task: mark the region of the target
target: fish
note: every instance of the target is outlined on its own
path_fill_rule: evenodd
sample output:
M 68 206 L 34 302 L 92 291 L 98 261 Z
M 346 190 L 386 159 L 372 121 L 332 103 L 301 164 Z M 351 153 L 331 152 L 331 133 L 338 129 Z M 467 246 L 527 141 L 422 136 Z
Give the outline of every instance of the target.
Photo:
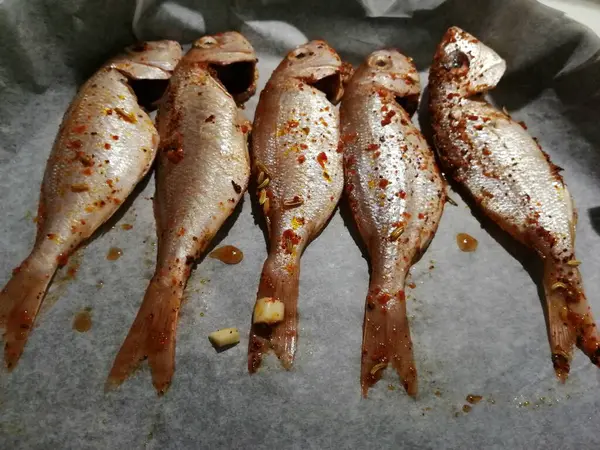
M 596 324 L 584 291 L 582 279 L 575 254 L 575 242 L 577 215 L 572 197 L 560 173 L 561 169 L 553 163 L 536 140 L 529 135 L 524 124 L 514 121 L 509 114 L 494 107 L 483 98 L 484 94 L 497 86 L 506 70 L 506 63 L 496 52 L 473 36 L 456 26 L 447 31 L 437 49 L 430 70 L 429 84 L 430 94 L 430 108 L 435 145 L 443 165 L 452 178 L 481 211 L 514 239 L 537 253 L 543 265 L 543 283 L 551 357 L 556 375 L 563 383 L 568 376 L 575 344 L 598 366 L 600 361 L 600 348 Z
M 13 275 L 0 294 L 0 327 L 4 328 L 4 360 L 9 369 L 14 368 L 22 353 L 49 285 L 58 267 L 66 265 L 70 255 L 113 215 L 151 168 L 158 146 L 159 137 L 151 119 L 138 103 L 138 99 L 129 84 L 133 81 L 143 80 L 147 82 L 167 80 L 181 57 L 181 47 L 175 41 L 156 41 L 140 43 L 129 47 L 121 54 L 108 61 L 81 87 L 65 113 L 47 163 L 42 183 L 37 216 L 37 236 L 29 256 L 13 271 Z
M 412 60 L 395 49 L 385 49 L 372 52 L 356 71 L 347 86 L 341 103 L 341 139 L 344 157 L 345 190 L 350 210 L 369 255 L 371 268 L 370 283 L 365 306 L 361 363 L 361 384 L 363 396 L 367 396 L 369 388 L 380 379 L 386 367 L 391 364 L 398 374 L 407 393 L 415 397 L 419 388 L 406 307 L 405 284 L 411 267 L 424 253 L 434 236 L 441 218 L 446 198 L 445 184 L 435 160 L 435 156 L 423 136 L 410 120 L 418 105 L 420 90 L 419 75 Z
M 248 352 L 248 371 L 253 374 L 260 367 L 264 354 L 273 350 L 285 369 L 292 368 L 297 346 L 298 332 L 297 302 L 301 255 L 308 244 L 325 226 L 335 209 L 343 189 L 343 175 L 342 156 L 338 148 L 339 134 L 339 114 L 336 106 L 343 94 L 343 85 L 352 70 L 325 41 L 315 40 L 304 44 L 289 52 L 273 73 L 260 96 L 255 115 L 252 138 L 253 178 L 256 182 L 256 193 L 266 222 L 268 234 L 268 255 L 263 266 L 258 289 L 256 309 L 262 299 L 274 300 L 284 306 L 283 320 L 276 323 L 253 323 L 250 333 Z
M 156 267 L 135 320 L 115 359 L 107 381 L 107 388 L 118 386 L 135 370 L 143 359 L 147 358 L 152 374 L 152 382 L 159 395 L 165 393 L 171 383 L 175 369 L 176 327 L 183 294 L 193 264 L 202 256 L 217 232 L 235 209 L 247 189 L 250 175 L 250 161 L 247 142 L 251 127 L 240 108 L 255 92 L 258 74 L 256 54 L 250 43 L 238 32 L 227 32 L 209 36 L 205 36 L 195 41 L 174 72 L 158 110 L 157 123 L 160 140 L 157 161 L 154 204 L 158 241 Z

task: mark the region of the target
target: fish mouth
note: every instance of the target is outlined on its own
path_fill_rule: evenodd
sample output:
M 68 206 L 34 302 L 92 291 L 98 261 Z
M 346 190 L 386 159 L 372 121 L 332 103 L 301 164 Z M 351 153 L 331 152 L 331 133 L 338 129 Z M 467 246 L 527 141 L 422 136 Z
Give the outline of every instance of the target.
M 169 84 L 169 79 L 160 80 L 140 79 L 133 79 L 128 81 L 128 85 L 136 96 L 140 105 L 147 111 L 151 111 L 157 108 L 160 100 L 161 99 Z
M 238 61 L 227 64 L 211 64 L 210 68 L 214 75 L 238 104 L 245 102 L 255 93 L 257 73 L 256 68 L 256 60 L 250 60 L 246 61 Z
M 344 91 L 343 78 L 339 70 L 337 70 L 330 74 L 316 80 L 304 80 L 307 84 L 320 91 L 324 94 L 329 102 L 335 105 L 340 101 Z

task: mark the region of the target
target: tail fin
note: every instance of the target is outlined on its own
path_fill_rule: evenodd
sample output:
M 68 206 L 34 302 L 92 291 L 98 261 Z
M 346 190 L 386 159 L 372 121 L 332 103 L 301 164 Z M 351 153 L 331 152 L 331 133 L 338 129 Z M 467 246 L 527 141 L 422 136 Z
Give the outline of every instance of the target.
M 107 387 L 119 385 L 128 378 L 144 359 L 148 358 L 148 362 L 151 369 L 153 384 L 160 396 L 165 393 L 170 384 L 175 368 L 176 327 L 183 291 L 184 282 L 174 279 L 168 282 L 155 275 L 146 292 L 142 305 L 126 338 L 115 359 L 107 381 Z
M 297 312 L 298 291 L 299 283 L 299 260 L 282 267 L 280 263 L 276 263 L 275 256 L 269 255 L 264 264 L 258 290 L 257 298 L 268 297 L 276 298 L 284 303 L 284 318 L 282 322 L 270 326 L 265 324 L 253 324 L 250 333 L 248 355 L 248 369 L 250 373 L 254 373 L 260 367 L 264 353 L 272 349 L 286 369 L 290 369 L 293 365 L 297 342 L 297 325 L 298 321 Z
M 592 312 L 583 290 L 580 273 L 576 267 L 549 259 L 545 266 L 543 281 L 548 314 L 548 320 L 549 336 L 555 373 L 560 380 L 564 382 L 569 374 L 573 346 L 576 344 L 590 359 L 595 365 L 600 366 L 600 339 Z
M 405 295 L 403 289 L 395 293 L 384 291 L 378 286 L 372 283 L 367 296 L 363 329 L 363 336 L 361 370 L 361 383 L 363 396 L 367 397 L 368 389 L 372 386 L 381 378 L 383 370 L 391 363 L 397 372 L 406 391 L 411 396 L 416 396 L 418 388 L 417 374 L 413 357 L 412 343 L 406 311 Z
M 40 264 L 41 258 L 37 258 L 32 254 L 17 268 L 13 271 L 13 275 L 0 294 L 0 326 L 5 327 L 4 340 L 5 344 L 4 355 L 6 367 L 10 370 L 15 367 L 22 353 L 38 312 L 46 293 L 49 284 L 57 268 L 58 264 L 54 262 L 44 265 Z

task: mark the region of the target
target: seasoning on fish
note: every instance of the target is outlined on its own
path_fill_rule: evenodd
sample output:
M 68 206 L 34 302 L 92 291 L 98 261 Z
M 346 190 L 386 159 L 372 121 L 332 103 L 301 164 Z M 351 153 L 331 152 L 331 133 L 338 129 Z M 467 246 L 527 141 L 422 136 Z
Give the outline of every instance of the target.
M 153 383 L 159 394 L 164 393 L 170 384 L 175 368 L 175 351 L 177 319 L 184 290 L 193 263 L 205 250 L 218 230 L 233 211 L 247 188 L 250 172 L 247 138 L 250 127 L 238 105 L 246 101 L 255 91 L 257 77 L 255 52 L 247 40 L 237 32 L 227 32 L 212 36 L 206 36 L 196 41 L 176 69 L 158 111 L 157 126 L 161 140 L 157 161 L 156 190 L 154 201 L 158 240 L 158 252 L 155 273 L 148 287 L 138 314 L 116 358 L 107 382 L 113 385 L 122 383 L 147 356 L 152 373 Z
M 360 233 L 368 249 L 372 270 L 364 317 L 361 374 L 362 393 L 366 396 L 369 388 L 381 378 L 384 369 L 390 364 L 397 372 L 408 394 L 412 396 L 416 395 L 418 386 L 405 300 L 406 278 L 411 267 L 425 251 L 437 229 L 446 197 L 445 188 L 432 151 L 421 134 L 411 122 L 411 116 L 417 108 L 420 86 L 418 73 L 411 59 L 394 50 L 380 50 L 371 54 L 357 70 L 346 88 L 341 107 L 341 136 L 356 135 L 353 139 L 343 140 L 344 166 L 347 193 L 350 207 Z
M 573 347 L 576 343 L 595 365 L 600 365 L 600 348 L 596 325 L 584 293 L 580 272 L 571 261 L 576 261 L 574 249 L 576 214 L 572 199 L 557 166 L 553 164 L 537 143 L 518 122 L 513 121 L 509 115 L 492 106 L 480 97 L 498 84 L 506 68 L 505 61 L 491 49 L 471 35 L 456 27 L 448 30 L 438 48 L 430 72 L 430 102 L 436 146 L 443 163 L 456 182 L 462 185 L 484 212 L 514 238 L 537 252 L 543 260 L 544 268 L 543 282 L 548 312 L 549 337 L 555 373 L 563 382 L 568 376 Z
M 307 244 L 322 230 L 335 208 L 343 188 L 342 154 L 337 151 L 339 136 L 339 115 L 334 105 L 338 103 L 343 93 L 343 83 L 347 75 L 347 68 L 333 49 L 323 41 L 311 41 L 291 51 L 276 69 L 261 94 L 256 112 L 252 140 L 253 172 L 257 185 L 257 194 L 267 223 L 269 238 L 269 254 L 264 264 L 258 290 L 253 324 L 250 334 L 248 357 L 248 368 L 251 373 L 257 370 L 265 353 L 272 349 L 286 368 L 292 367 L 297 344 L 297 308 L 300 258 Z M 263 314 L 263 306 L 268 306 L 268 314 Z
M 13 272 L 13 276 L 0 295 L 0 326 L 5 327 L 5 361 L 8 368 L 14 367 L 22 352 L 49 284 L 58 266 L 66 265 L 70 254 L 93 234 L 120 206 L 151 167 L 158 144 L 158 134 L 149 116 L 139 105 L 130 83 L 136 80 L 167 80 L 181 57 L 181 47 L 174 41 L 158 41 L 139 44 L 129 48 L 121 55 L 109 61 L 82 86 L 65 114 L 47 164 L 41 189 L 37 220 L 37 237 L 31 253 Z

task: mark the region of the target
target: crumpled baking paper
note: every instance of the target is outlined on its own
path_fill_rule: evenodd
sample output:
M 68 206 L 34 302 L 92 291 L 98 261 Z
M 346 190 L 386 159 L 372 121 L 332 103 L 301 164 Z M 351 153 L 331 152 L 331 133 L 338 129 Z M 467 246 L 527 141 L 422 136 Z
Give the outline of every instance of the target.
M 178 327 L 177 368 L 172 387 L 164 397 L 157 398 L 145 367 L 115 392 L 104 393 L 104 383 L 113 360 L 133 320 L 153 270 L 156 240 L 151 201 L 155 186 L 151 178 L 142 184 L 131 201 L 57 274 L 20 363 L 12 373 L 0 373 L 0 447 L 4 449 L 93 448 L 195 448 L 418 448 L 422 449 L 511 448 L 577 449 L 598 447 L 599 370 L 577 351 L 569 380 L 562 386 L 554 377 L 537 283 L 540 278 L 535 257 L 523 252 L 489 224 L 480 222 L 454 193 L 457 208 L 448 204 L 433 244 L 413 270 L 408 303 L 419 383 L 418 399 L 408 398 L 391 369 L 365 400 L 360 397 L 359 374 L 363 307 L 368 284 L 368 265 L 348 228 L 348 215 L 337 213 L 322 235 L 309 246 L 303 258 L 300 291 L 300 341 L 294 370 L 286 373 L 272 357 L 258 374 L 249 377 L 246 368 L 247 333 L 266 247 L 247 195 L 239 215 L 220 235 L 221 243 L 239 246 L 246 256 L 240 265 L 228 266 L 206 257 L 191 276 Z M 393 46 L 414 58 L 426 86 L 426 74 L 436 45 L 449 25 L 458 25 L 483 40 L 507 60 L 508 72 L 490 98 L 526 124 L 563 171 L 579 210 L 577 249 L 590 303 L 600 315 L 600 175 L 599 40 L 591 31 L 554 10 L 527 0 L 382 0 L 344 1 L 228 0 L 126 1 L 72 0 L 0 1 L 0 283 L 4 284 L 15 266 L 27 255 L 35 235 L 34 217 L 44 166 L 62 116 L 78 86 L 108 58 L 136 39 L 176 39 L 186 44 L 203 34 L 235 29 L 247 35 L 259 54 L 260 89 L 287 50 L 312 38 L 325 38 L 344 58 L 357 65 L 370 51 Z M 231 326 L 239 327 L 243 342 L 226 352 L 216 353 L 206 337 L 213 330 Z M 458 232 L 467 232 L 480 241 L 476 253 L 461 253 L 454 240 Z M 88 333 L 72 330 L 74 315 L 90 306 L 93 325 Z M 484 396 L 469 412 L 462 412 L 468 394 Z M 110 247 L 122 248 L 123 256 L 115 262 L 105 259 Z M 247 105 L 246 114 L 253 116 L 257 95 Z M 428 125 L 423 107 L 415 122 Z M 77 268 L 74 279 L 67 273 Z

